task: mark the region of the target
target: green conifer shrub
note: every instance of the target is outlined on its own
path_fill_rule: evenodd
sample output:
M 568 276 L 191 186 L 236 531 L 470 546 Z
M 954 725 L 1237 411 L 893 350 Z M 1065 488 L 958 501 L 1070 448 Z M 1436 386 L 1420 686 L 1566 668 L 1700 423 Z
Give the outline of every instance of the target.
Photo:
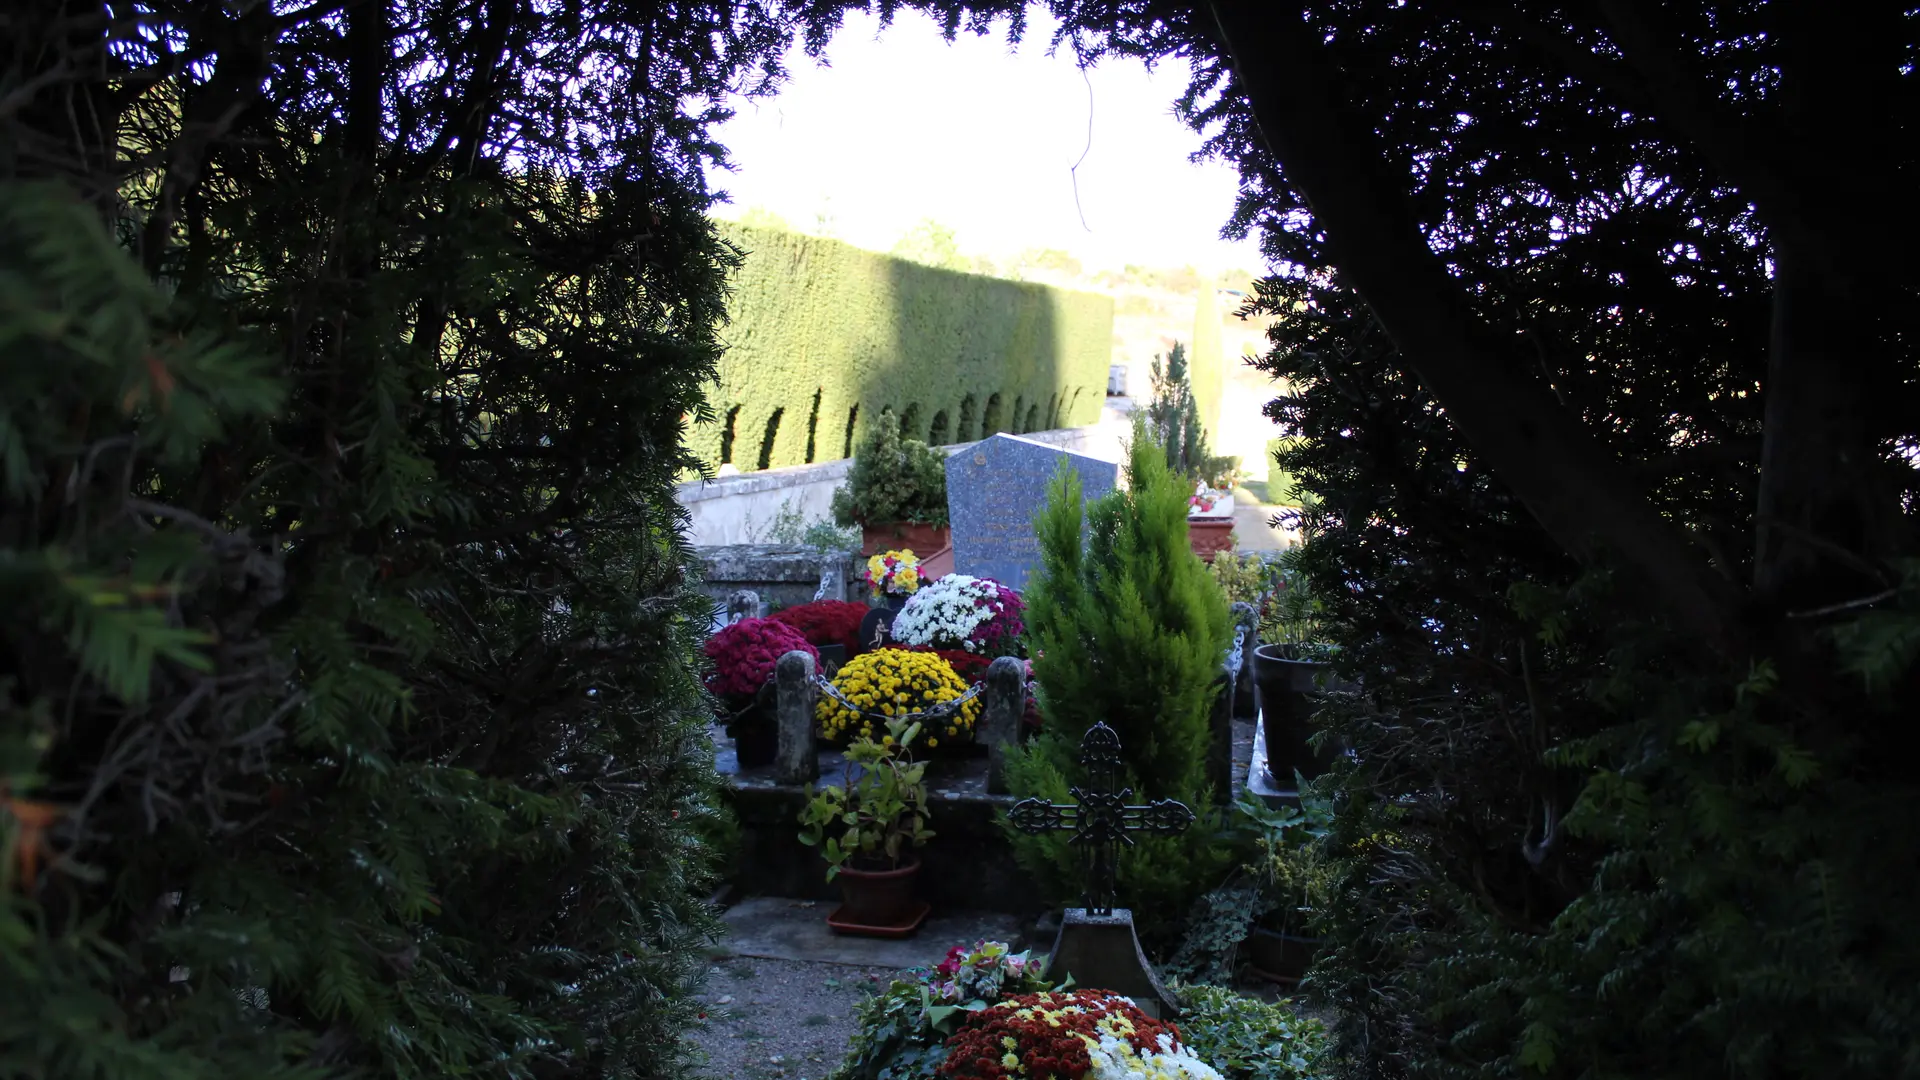
M 1213 456 L 1208 443 L 1201 402 L 1195 390 L 1185 344 L 1176 341 L 1164 356 L 1154 356 L 1150 370 L 1151 400 L 1146 410 L 1147 424 L 1155 440 L 1164 447 L 1167 464 L 1173 473 L 1190 483 L 1197 481 L 1211 484 L 1237 467 L 1238 458 Z
M 945 526 L 948 514 L 944 454 L 915 439 L 903 438 L 898 424 L 890 412 L 883 412 L 881 422 L 875 424 L 857 449 L 846 485 L 834 491 L 831 504 L 836 523 L 842 526 L 913 522 Z
M 1084 506 L 1078 476 L 1063 468 L 1035 520 L 1041 561 L 1024 595 L 1029 642 L 1045 726 L 1040 736 L 1009 757 L 1009 784 L 1016 794 L 1065 801 L 1082 774 L 1077 762 L 1080 739 L 1093 724 L 1104 721 L 1118 733 L 1126 760 L 1125 781 L 1137 798 L 1185 800 L 1202 818 L 1190 835 L 1138 838 L 1119 863 L 1120 901 L 1135 907 L 1143 934 L 1156 941 L 1174 932 L 1174 922 L 1198 894 L 1214 884 L 1230 856 L 1205 842 L 1216 802 L 1227 794 L 1209 791 L 1204 776 L 1209 720 L 1232 630 L 1228 603 L 1188 544 L 1185 482 L 1168 470 L 1163 447 L 1137 421 L 1126 464 L 1126 486 Z M 1014 837 L 1016 855 L 1057 901 L 1074 901 L 1081 890 L 1079 853 L 1062 834 Z

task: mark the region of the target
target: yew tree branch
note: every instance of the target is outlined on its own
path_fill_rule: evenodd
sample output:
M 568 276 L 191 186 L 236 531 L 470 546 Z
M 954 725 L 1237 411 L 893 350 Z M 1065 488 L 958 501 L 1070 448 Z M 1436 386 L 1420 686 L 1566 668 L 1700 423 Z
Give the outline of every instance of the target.
M 1537 382 L 1518 374 L 1519 365 L 1506 363 L 1500 339 L 1472 312 L 1466 293 L 1426 242 L 1411 211 L 1404 180 L 1393 175 L 1375 129 L 1339 93 L 1340 73 L 1298 12 L 1257 0 L 1212 0 L 1212 12 L 1261 136 L 1311 211 L 1335 264 L 1379 318 L 1408 368 L 1440 403 L 1452 422 L 1558 543 L 1584 560 L 1609 552 L 1642 578 L 1646 596 L 1707 648 L 1728 658 L 1744 654 L 1741 590 L 1712 571 L 1704 554 L 1656 510 L 1624 466 Z

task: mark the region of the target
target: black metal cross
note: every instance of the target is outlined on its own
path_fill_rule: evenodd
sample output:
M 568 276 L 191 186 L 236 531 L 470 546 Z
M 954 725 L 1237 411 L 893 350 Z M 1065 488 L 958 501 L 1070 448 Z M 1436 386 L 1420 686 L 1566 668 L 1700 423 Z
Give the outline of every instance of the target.
M 1033 834 L 1056 830 L 1071 830 L 1074 834 L 1070 842 L 1084 849 L 1089 882 L 1082 902 L 1090 915 L 1112 915 L 1115 893 L 1115 878 L 1120 845 L 1133 846 L 1132 832 L 1175 834 L 1187 829 L 1197 817 L 1191 809 L 1177 800 L 1165 799 L 1142 805 L 1127 805 L 1132 789 L 1115 790 L 1122 762 L 1117 734 L 1104 723 L 1096 723 L 1083 737 L 1079 761 L 1087 773 L 1087 787 L 1070 788 L 1075 804 L 1054 804 L 1035 798 L 1024 799 L 1009 810 L 1009 820 L 1016 829 Z

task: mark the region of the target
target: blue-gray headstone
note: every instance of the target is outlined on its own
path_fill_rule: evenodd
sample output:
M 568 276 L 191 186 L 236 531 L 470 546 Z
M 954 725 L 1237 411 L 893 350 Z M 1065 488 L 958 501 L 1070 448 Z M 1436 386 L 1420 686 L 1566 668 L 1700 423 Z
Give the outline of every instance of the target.
M 1049 486 L 1062 461 L 1079 473 L 1083 498 L 1090 501 L 1112 491 L 1118 484 L 1119 464 L 1013 435 L 998 434 L 950 456 L 945 464 L 955 572 L 997 580 L 1015 589 L 1023 589 L 1040 558 L 1031 519 L 1046 503 Z

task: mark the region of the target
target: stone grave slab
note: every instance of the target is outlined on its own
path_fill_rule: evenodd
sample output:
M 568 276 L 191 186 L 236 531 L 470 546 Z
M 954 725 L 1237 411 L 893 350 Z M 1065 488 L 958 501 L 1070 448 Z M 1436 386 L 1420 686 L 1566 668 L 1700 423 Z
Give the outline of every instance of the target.
M 968 945 L 983 939 L 1013 943 L 1022 941 L 1022 920 L 1010 914 L 937 908 L 913 937 L 899 940 L 851 937 L 831 933 L 824 918 L 834 907 L 833 901 L 750 896 L 727 910 L 722 916 L 729 932 L 722 944 L 732 955 L 901 969 L 938 964 L 954 944 Z
M 1033 515 L 1044 506 L 1051 481 L 1063 463 L 1079 474 L 1084 499 L 1092 500 L 1113 490 L 1119 482 L 1119 464 L 1013 435 L 997 434 L 947 458 L 946 471 L 954 572 L 995 579 L 1017 590 L 1025 588 L 1030 573 L 1040 560 L 1032 522 Z

